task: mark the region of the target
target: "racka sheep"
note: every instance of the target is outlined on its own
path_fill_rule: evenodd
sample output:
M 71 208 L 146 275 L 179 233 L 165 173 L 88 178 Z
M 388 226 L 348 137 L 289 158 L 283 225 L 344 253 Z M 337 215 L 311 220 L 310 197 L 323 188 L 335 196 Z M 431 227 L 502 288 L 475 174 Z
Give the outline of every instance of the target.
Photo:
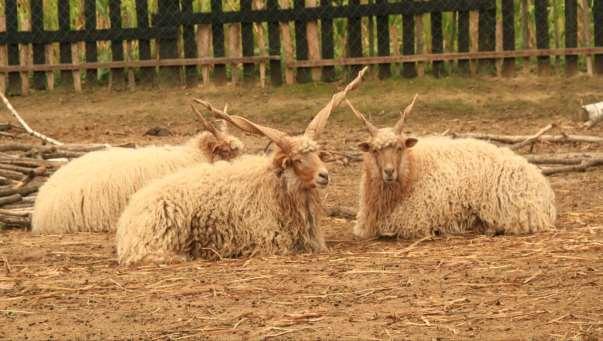
M 238 156 L 243 148 L 242 142 L 227 132 L 225 124 L 219 129 L 208 121 L 197 111 L 200 121 L 206 130 L 200 133 L 182 145 L 170 146 L 150 146 L 138 149 L 112 148 L 87 154 L 73 161 L 61 168 L 41 187 L 35 203 L 32 219 L 32 232 L 36 234 L 56 234 L 78 232 L 114 231 L 119 216 L 132 195 L 151 180 L 167 175 L 185 167 L 200 163 L 232 159 Z
M 359 237 L 394 236 L 404 238 L 426 237 L 440 233 L 460 233 L 472 229 L 489 234 L 523 234 L 546 230 L 554 226 L 556 217 L 555 196 L 548 182 L 537 167 L 528 163 L 525 159 L 506 148 L 500 148 L 489 143 L 472 139 L 453 139 L 442 137 L 427 137 L 420 140 L 405 135 L 403 131 L 405 117 L 412 109 L 416 97 L 405 110 L 394 128 L 378 129 L 348 102 L 349 106 L 358 118 L 363 121 L 371 138 L 358 146 L 364 152 L 363 171 L 360 189 L 360 205 L 353 233 Z
M 319 155 L 319 147 L 315 140 L 323 129 L 331 112 L 343 99 L 348 92 L 357 86 L 366 69 L 364 69 L 355 80 L 333 98 L 314 118 L 301 136 L 292 137 L 280 131 L 256 124 L 242 117 L 225 115 L 225 119 L 249 132 L 265 136 L 276 145 L 271 155 L 259 156 L 244 156 L 231 163 L 217 163 L 213 165 L 197 165 L 154 182 L 135 194 L 119 220 L 116 240 L 118 259 L 121 264 L 129 264 L 141 262 L 168 262 L 198 258 L 213 259 L 239 257 L 255 254 L 280 254 L 324 251 L 326 247 L 318 222 L 321 209 L 321 202 L 317 188 L 328 186 L 329 174 Z

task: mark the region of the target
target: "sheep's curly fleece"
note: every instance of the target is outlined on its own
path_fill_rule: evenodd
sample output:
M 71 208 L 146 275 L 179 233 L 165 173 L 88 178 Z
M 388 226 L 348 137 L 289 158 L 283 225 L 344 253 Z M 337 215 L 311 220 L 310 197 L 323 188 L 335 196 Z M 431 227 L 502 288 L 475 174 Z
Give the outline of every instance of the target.
M 59 234 L 77 232 L 91 232 L 114 231 L 119 216 L 133 194 L 151 180 L 174 172 L 182 168 L 201 162 L 211 161 L 212 152 L 203 149 L 207 141 L 215 139 L 209 132 L 202 132 L 181 145 L 171 146 L 150 146 L 138 149 L 112 148 L 87 154 L 74 160 L 57 170 L 40 189 L 35 203 L 32 219 L 32 233 L 37 234 Z M 228 142 L 239 149 L 243 146 L 235 137 Z
M 317 220 L 321 211 L 317 189 L 305 189 L 289 168 L 280 174 L 276 171 L 271 157 L 246 155 L 230 163 L 199 164 L 153 182 L 134 195 L 119 220 L 116 238 L 118 259 L 121 264 L 182 261 L 197 258 L 214 259 L 247 256 L 254 254 L 283 254 L 299 252 L 319 252 L 326 248 Z
M 362 237 L 395 236 L 402 238 L 414 238 L 428 236 L 438 233 L 461 233 L 473 228 L 486 233 L 526 234 L 553 228 L 556 220 L 555 196 L 547 179 L 543 176 L 538 168 L 507 148 L 501 148 L 489 143 L 472 139 L 453 139 L 442 137 L 427 137 L 419 140 L 417 145 L 405 151 L 400 167 L 399 180 L 393 184 L 385 184 L 372 156 L 365 152 L 361 185 L 360 207 L 354 233 Z

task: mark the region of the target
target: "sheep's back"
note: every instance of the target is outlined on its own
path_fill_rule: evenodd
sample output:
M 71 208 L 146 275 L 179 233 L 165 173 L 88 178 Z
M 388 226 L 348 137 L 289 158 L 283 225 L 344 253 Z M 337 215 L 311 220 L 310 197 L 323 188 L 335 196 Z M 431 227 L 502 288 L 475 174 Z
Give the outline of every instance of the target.
M 131 195 L 149 181 L 175 171 L 180 168 L 205 160 L 199 152 L 189 148 L 180 146 L 151 146 L 139 149 L 114 148 L 90 153 L 72 161 L 58 170 L 48 180 L 40 189 L 35 204 L 32 220 L 32 229 L 34 233 L 42 234 L 79 232 L 111 231 L 115 229 L 115 222 Z

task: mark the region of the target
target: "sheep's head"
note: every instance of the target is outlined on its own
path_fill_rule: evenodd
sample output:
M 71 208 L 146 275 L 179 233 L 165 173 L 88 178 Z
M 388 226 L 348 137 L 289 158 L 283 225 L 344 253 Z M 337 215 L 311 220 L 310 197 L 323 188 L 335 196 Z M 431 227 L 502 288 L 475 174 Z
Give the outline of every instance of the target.
M 227 161 L 239 156 L 244 147 L 243 143 L 237 138 L 229 133 L 227 126 L 224 120 L 220 120 L 220 124 L 216 126 L 209 121 L 193 106 L 192 107 L 205 131 L 199 138 L 199 148 L 204 151 L 212 162 L 222 160 Z
M 419 141 L 415 138 L 406 136 L 403 131 L 405 118 L 412 110 L 417 96 L 416 94 L 411 103 L 401 113 L 401 117 L 394 127 L 383 128 L 379 129 L 374 125 L 359 111 L 355 109 L 349 101 L 345 101 L 354 113 L 365 125 L 370 135 L 369 141 L 360 143 L 359 147 L 371 162 L 376 171 L 375 174 L 380 174 L 385 183 L 397 181 L 401 172 L 401 167 L 404 167 L 403 160 L 404 153 Z

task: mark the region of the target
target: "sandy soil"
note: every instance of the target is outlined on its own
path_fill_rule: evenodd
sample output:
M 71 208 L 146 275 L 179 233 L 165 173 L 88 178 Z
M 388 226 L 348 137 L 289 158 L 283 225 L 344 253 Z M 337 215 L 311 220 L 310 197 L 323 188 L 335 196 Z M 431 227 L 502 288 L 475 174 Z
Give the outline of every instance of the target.
M 328 218 L 322 222 L 331 251 L 323 254 L 282 257 L 260 257 L 212 262 L 200 260 L 184 264 L 119 267 L 115 259 L 114 237 L 103 233 L 37 237 L 25 231 L 0 231 L 0 339 L 259 339 L 499 339 L 558 339 L 595 340 L 603 338 L 603 169 L 549 177 L 558 198 L 559 221 L 557 231 L 524 237 L 467 235 L 441 237 L 421 242 L 398 240 L 355 241 L 351 234 L 352 221 Z M 140 90 L 135 92 L 108 93 L 102 89 L 78 95 L 62 92 L 11 99 L 31 125 L 56 138 L 72 142 L 107 142 L 168 143 L 182 141 L 198 128 L 188 107 L 190 95 L 201 96 L 219 105 L 229 101 L 232 112 L 245 113 L 259 121 L 297 133 L 339 85 L 308 85 L 269 90 L 237 88 Z M 417 91 L 421 96 L 407 129 L 415 134 L 470 131 L 516 134 L 533 133 L 553 120 L 558 126 L 555 131 L 578 132 L 603 136 L 603 126 L 584 132 L 572 119 L 578 99 L 591 100 L 603 91 L 603 82 L 582 78 L 566 79 L 537 78 L 463 80 L 453 79 L 440 80 L 368 82 L 350 98 L 379 124 L 392 124 L 398 112 Z M 334 182 L 325 192 L 326 205 L 356 208 L 359 164 L 330 164 Z M 337 110 L 322 141 L 327 150 L 351 150 L 366 134 L 346 109 Z M 601 151 L 601 146 L 538 144 L 535 152 Z M 165 137 L 142 136 L 145 131 L 156 126 L 167 127 L 173 135 Z M 243 136 L 253 152 L 262 149 L 267 141 Z

